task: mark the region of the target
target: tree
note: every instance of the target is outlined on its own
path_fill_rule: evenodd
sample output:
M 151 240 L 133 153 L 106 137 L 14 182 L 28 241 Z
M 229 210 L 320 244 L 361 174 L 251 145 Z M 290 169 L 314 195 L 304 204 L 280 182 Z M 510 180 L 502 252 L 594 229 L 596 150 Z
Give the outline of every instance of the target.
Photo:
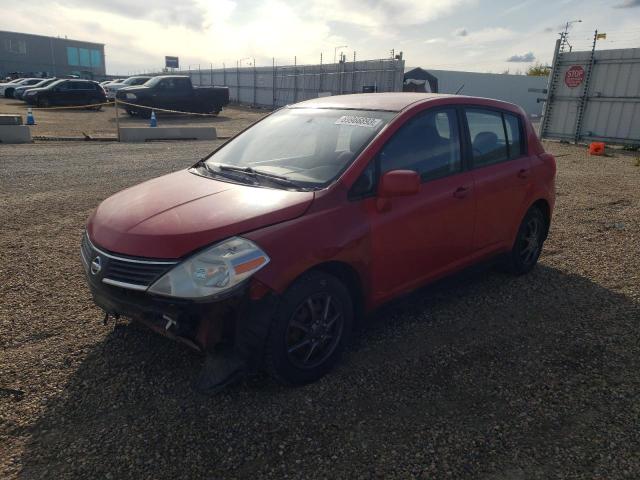
M 535 63 L 537 64 L 533 65 L 527 70 L 526 75 L 531 76 L 548 76 L 550 73 L 550 67 L 548 67 L 539 63 Z

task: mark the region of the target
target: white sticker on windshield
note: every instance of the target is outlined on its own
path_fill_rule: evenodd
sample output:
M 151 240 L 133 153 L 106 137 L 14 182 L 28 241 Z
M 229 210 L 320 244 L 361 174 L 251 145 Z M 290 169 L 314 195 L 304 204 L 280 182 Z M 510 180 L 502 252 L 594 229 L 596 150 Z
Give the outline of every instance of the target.
M 355 116 L 342 116 L 334 123 L 337 125 L 346 125 L 362 127 L 374 128 L 379 125 L 382 121 L 381 119 L 365 117 Z

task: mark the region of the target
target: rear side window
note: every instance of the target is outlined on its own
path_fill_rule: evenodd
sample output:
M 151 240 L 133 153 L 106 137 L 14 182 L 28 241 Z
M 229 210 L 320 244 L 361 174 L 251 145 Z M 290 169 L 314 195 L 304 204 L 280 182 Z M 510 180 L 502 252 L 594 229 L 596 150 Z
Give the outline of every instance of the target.
M 460 172 L 461 167 L 460 138 L 456 110 L 452 109 L 434 111 L 428 111 L 411 120 L 400 128 L 382 149 L 380 155 L 381 173 L 400 169 L 413 170 L 420 174 L 422 180 L 432 180 Z
M 473 160 L 475 168 L 486 166 L 505 161 L 509 158 L 504 124 L 501 113 L 493 111 L 477 109 L 467 109 L 466 114 L 472 148 Z
M 512 159 L 517 158 L 524 154 L 524 150 L 521 135 L 521 123 L 519 117 L 514 115 L 505 113 L 504 115 L 509 151 L 509 158 Z

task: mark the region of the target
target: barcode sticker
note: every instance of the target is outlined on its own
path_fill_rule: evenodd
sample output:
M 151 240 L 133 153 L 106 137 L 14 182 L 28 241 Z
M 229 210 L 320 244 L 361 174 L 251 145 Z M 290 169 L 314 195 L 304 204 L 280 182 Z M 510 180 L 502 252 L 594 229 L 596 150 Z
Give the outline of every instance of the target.
M 356 126 L 361 127 L 374 128 L 380 124 L 382 120 L 374 118 L 367 117 L 353 116 L 342 116 L 334 123 L 337 125 L 345 125 Z

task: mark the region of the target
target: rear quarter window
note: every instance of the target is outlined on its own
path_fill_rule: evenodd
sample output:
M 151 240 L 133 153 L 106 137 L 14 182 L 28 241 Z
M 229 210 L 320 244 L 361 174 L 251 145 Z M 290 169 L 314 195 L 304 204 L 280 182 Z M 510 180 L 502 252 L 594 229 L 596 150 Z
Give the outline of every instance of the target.
M 520 117 L 512 114 L 505 113 L 504 115 L 509 151 L 509 159 L 518 158 L 524 154 L 524 147 L 522 139 L 522 123 Z
M 466 109 L 466 117 L 469 130 L 474 165 L 476 168 L 490 165 L 504 161 L 509 159 L 506 134 L 501 112 L 497 111 L 478 109 Z

